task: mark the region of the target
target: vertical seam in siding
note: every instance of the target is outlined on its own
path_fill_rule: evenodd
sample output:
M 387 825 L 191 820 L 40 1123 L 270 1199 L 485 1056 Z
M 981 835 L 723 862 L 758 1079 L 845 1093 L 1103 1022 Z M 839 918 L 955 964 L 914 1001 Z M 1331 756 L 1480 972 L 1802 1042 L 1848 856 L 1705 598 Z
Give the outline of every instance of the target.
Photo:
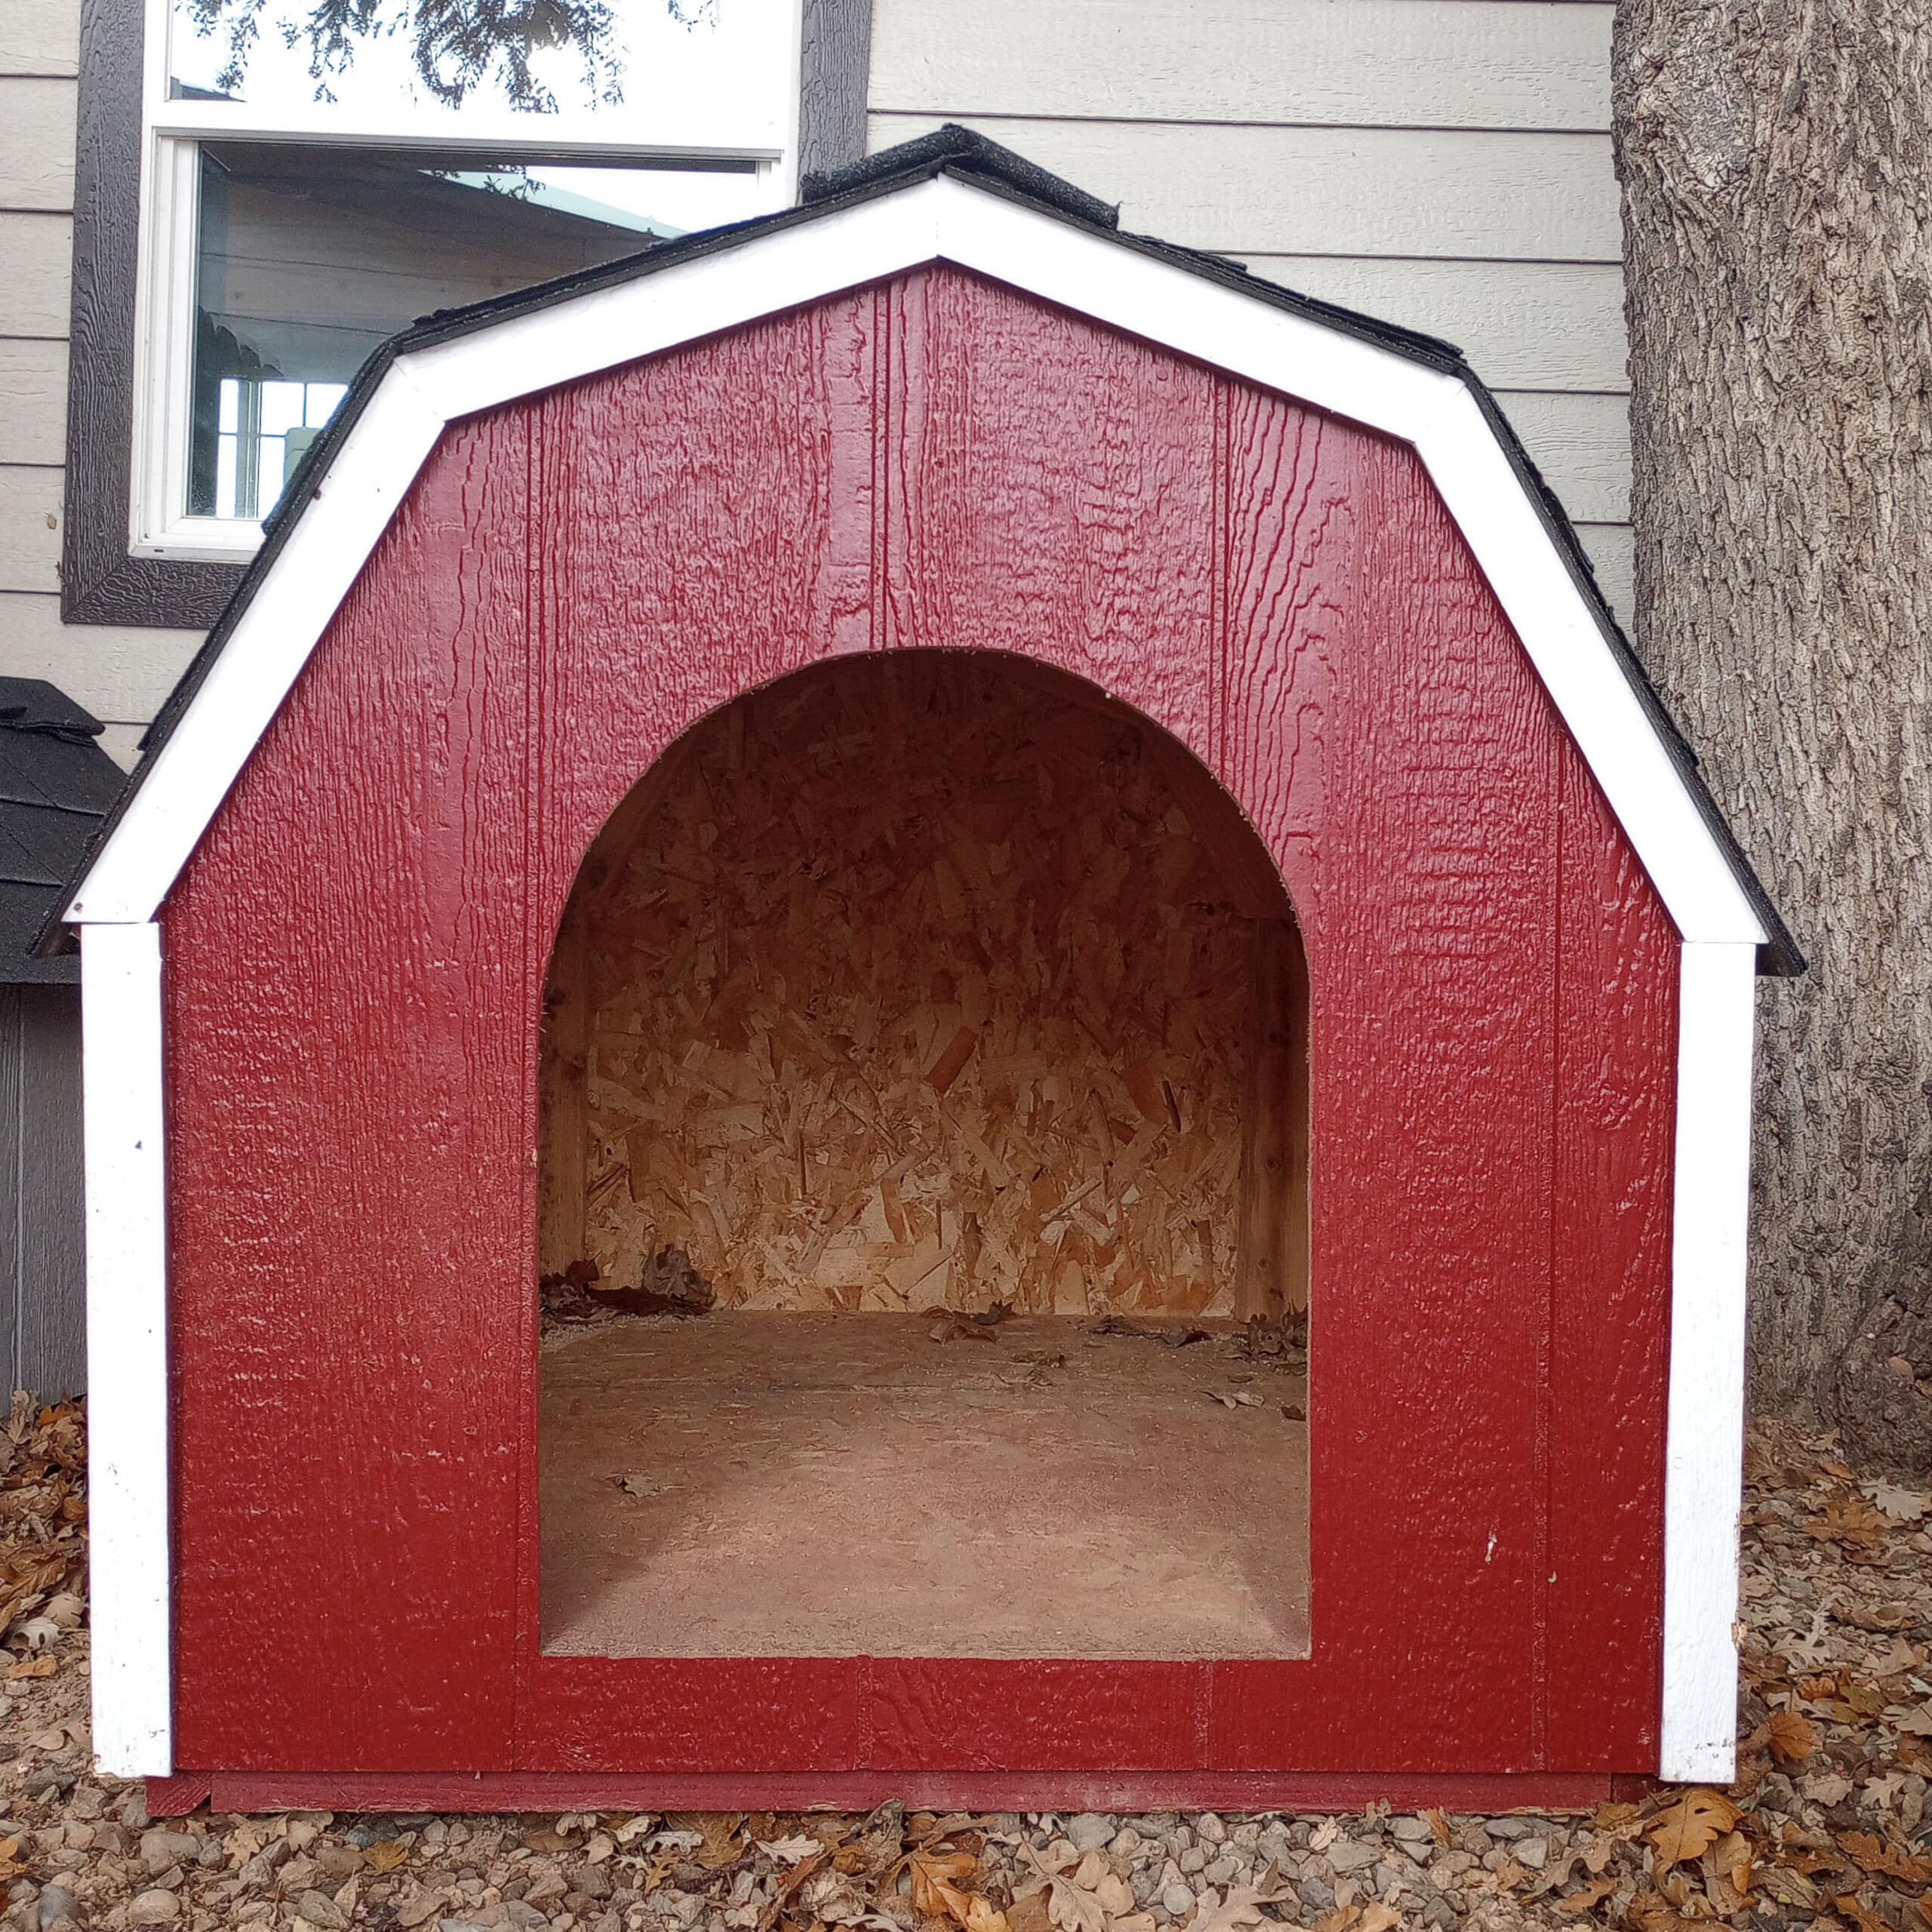
M 1229 662 L 1229 595 L 1227 580 L 1232 547 L 1229 525 L 1232 512 L 1232 383 L 1226 376 L 1217 375 L 1213 386 L 1212 484 L 1211 588 L 1211 676 L 1214 681 L 1209 707 L 1210 745 L 1206 748 L 1208 767 L 1217 782 L 1226 787 L 1228 734 L 1227 714 L 1231 673 Z
M 1563 915 L 1565 820 L 1567 785 L 1564 761 L 1557 756 L 1551 777 L 1554 804 L 1549 928 L 1553 961 L 1549 1003 L 1551 1098 L 1547 1144 L 1546 1285 L 1537 1398 L 1537 1506 L 1534 1580 L 1536 1663 L 1532 1706 L 1532 1735 L 1535 1767 L 1547 1768 L 1549 1759 L 1554 1661 L 1551 1654 L 1550 1628 L 1556 1580 L 1552 1571 L 1555 1466 L 1552 1448 L 1553 1394 L 1558 1326 L 1560 1144 L 1563 1101 L 1563 986 L 1566 964 Z
M 532 998 L 541 1004 L 541 983 L 536 952 L 540 929 L 533 915 L 545 800 L 534 782 L 533 739 L 540 700 L 535 630 L 540 566 L 537 539 L 540 522 L 535 514 L 537 481 L 536 418 L 543 403 L 521 408 L 524 435 L 524 488 L 523 688 L 524 706 L 521 937 L 523 1011 L 527 1022 Z M 541 1523 L 530 1524 L 527 1512 L 541 1506 L 529 1494 L 531 1463 L 542 1451 L 537 1336 L 532 1332 L 521 1374 L 521 1410 L 531 1445 L 517 1458 L 515 1614 L 512 1638 L 509 1753 L 512 1767 L 522 1767 L 531 1633 L 535 1623 L 535 1646 L 540 1647 Z M 525 1117 L 534 1154 L 541 1132 L 528 1054 L 522 1076 Z M 537 1171 L 533 1164 L 528 1181 L 533 1220 L 541 1212 Z M 532 1577 L 528 1553 L 534 1549 L 537 1575 Z M 528 1312 L 533 1331 L 538 1320 L 534 1309 Z

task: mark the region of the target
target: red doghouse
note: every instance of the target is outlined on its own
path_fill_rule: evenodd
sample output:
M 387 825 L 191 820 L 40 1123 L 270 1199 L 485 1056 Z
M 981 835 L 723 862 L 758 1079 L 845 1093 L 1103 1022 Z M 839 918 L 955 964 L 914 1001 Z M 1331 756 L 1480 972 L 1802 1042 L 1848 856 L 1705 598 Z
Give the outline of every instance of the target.
M 1623 1774 L 1729 1774 L 1753 976 L 1801 964 L 1598 594 L 1574 534 L 1457 352 L 1115 229 L 1110 209 L 956 130 L 832 177 L 801 208 L 417 327 L 375 357 L 305 466 L 72 895 L 86 1001 L 97 1748 L 168 1804 L 500 1808 L 919 1801 L 1005 1807 L 1584 1802 Z

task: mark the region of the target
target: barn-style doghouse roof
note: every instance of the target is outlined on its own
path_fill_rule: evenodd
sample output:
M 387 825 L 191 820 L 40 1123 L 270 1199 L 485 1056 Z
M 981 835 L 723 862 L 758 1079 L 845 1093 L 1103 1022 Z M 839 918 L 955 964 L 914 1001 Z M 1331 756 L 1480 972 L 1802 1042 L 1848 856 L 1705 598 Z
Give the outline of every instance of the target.
M 365 363 L 328 432 L 311 448 L 267 524 L 262 550 L 143 741 L 147 757 L 91 850 L 65 917 L 78 924 L 151 918 L 445 425 L 454 419 L 923 262 L 949 260 L 1414 443 L 1684 937 L 1752 940 L 1761 973 L 1798 973 L 1804 959 L 1703 781 L 1693 753 L 1628 645 L 1572 525 L 1488 390 L 1455 345 L 1263 281 L 1232 261 L 1119 230 L 1116 209 L 970 130 L 951 125 L 830 175 L 807 178 L 798 208 L 662 245 L 638 257 L 426 320 L 387 343 Z

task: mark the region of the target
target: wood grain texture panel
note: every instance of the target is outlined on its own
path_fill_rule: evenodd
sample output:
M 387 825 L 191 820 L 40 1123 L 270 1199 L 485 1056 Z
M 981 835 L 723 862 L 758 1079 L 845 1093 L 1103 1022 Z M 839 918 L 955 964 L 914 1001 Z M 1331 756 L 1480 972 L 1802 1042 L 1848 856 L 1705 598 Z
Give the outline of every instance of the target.
M 520 1382 L 536 1341 L 533 1297 L 534 993 L 527 983 L 526 420 L 515 415 L 454 430 L 431 460 L 164 909 L 170 1146 L 170 1247 L 174 1400 L 177 1760 L 248 1768 L 322 1758 L 334 1768 L 501 1767 L 510 1763 Z
M 1661 1690 L 1665 1392 L 1669 1355 L 1678 938 L 1580 756 L 1566 743 L 1561 757 L 1560 947 L 1550 1460 L 1550 1759 L 1574 1769 L 1630 1770 L 1656 1762 Z
M 72 75 L 78 72 L 80 0 L 9 0 L 0 14 L 0 75 Z
M 632 1660 L 532 1656 L 518 1703 L 518 1763 L 549 1770 L 648 1771 L 700 1777 L 756 1764 L 783 1774 L 865 1762 L 866 1661 L 851 1659 Z
M 75 81 L 63 78 L 0 77 L 0 207 L 14 211 L 70 211 L 72 208 L 78 88 Z
M 1315 1666 L 1300 1675 L 1243 1664 L 1218 1665 L 1211 1761 L 1220 1765 L 1524 1767 L 1536 1762 L 1542 1506 L 1538 1429 L 1548 1300 L 1555 810 L 1554 713 L 1412 453 L 1357 432 L 1331 430 L 1352 466 L 1352 586 L 1326 691 L 1327 801 L 1302 905 L 1312 985 L 1311 1537 Z M 1229 681 L 1229 767 L 1250 728 L 1238 675 Z
M 65 339 L 68 332 L 74 221 L 69 214 L 9 212 L 0 208 L 0 254 L 8 263 L 8 273 L 0 288 L 0 337 Z
M 867 1660 L 868 1765 L 904 1772 L 942 1765 L 968 1771 L 1174 1771 L 1202 1764 L 1211 1666 L 1198 1662 L 1099 1662 L 875 1659 Z
M 1658 1369 L 1598 1374 L 1593 1351 L 1654 1346 L 1644 1176 L 1665 1186 L 1650 1103 L 1672 1079 L 1668 1016 L 1636 984 L 1668 951 L 1616 828 L 1563 801 L 1567 742 L 1540 684 L 1412 453 L 949 270 L 925 272 L 580 384 L 451 433 L 251 765 L 166 912 L 177 1331 L 181 1760 L 239 1770 L 844 1774 L 894 1768 L 1214 1772 L 1260 1780 L 1347 1772 L 1424 1778 L 1639 1767 L 1657 1655 L 1640 1580 L 1610 1613 L 1580 1601 L 1577 1545 L 1605 1522 L 1640 1580 L 1660 1423 L 1620 1417 L 1662 1397 Z M 998 1666 L 962 1660 L 622 1660 L 543 1657 L 536 1620 L 534 1103 L 541 982 L 568 893 L 597 832 L 678 734 L 731 697 L 841 651 L 915 648 L 1003 652 L 1088 678 L 1197 748 L 1275 855 L 1303 927 L 1311 987 L 1312 1656 L 1284 1662 Z M 1633 1024 L 1610 1058 L 1576 1051 L 1590 987 Z M 1596 949 L 1558 942 L 1600 900 Z
M 49 340 L 0 339 L 0 464 L 60 465 L 64 460 L 65 397 L 68 355 L 63 343 Z
M 1477 372 L 1492 386 L 1517 389 L 1613 392 L 1628 389 L 1622 269 L 1619 263 L 1462 261 L 1248 253 L 1240 257 L 1254 273 L 1269 281 L 1452 341 L 1463 349 Z
M 1507 134 L 1437 130 L 1304 128 L 1020 119 L 975 113 L 955 118 L 1103 198 L 1120 203 L 1121 226 L 1189 246 L 1233 254 L 1360 254 L 1617 263 L 1621 261 L 1620 211 L 1607 135 Z M 874 152 L 937 128 L 938 115 L 872 115 L 868 143 Z
M 868 75 L 870 66 L 873 0 L 801 0 L 798 169 L 801 177 L 850 165 L 863 157 Z
M 961 273 L 915 275 L 894 287 L 888 331 L 882 641 L 889 647 L 992 649 L 1035 658 L 1124 697 L 1201 757 L 1211 758 L 1216 386 L 1207 373 Z
M 11 466 L 0 467 L 0 591 L 53 593 L 59 590 L 63 507 L 63 472 L 58 469 Z
M 1007 0 L 877 0 L 869 102 L 874 112 L 1112 118 L 1134 120 L 1606 131 L 1609 126 L 1610 5 L 1527 6 L 1507 0 L 1279 0 L 1264 8 L 1231 0 L 1084 0 L 1044 9 Z

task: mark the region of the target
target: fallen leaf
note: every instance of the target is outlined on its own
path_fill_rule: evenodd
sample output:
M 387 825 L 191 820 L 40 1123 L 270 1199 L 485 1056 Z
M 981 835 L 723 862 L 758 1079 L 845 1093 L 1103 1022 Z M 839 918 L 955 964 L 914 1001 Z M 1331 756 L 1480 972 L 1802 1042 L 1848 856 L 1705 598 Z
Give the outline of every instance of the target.
M 1887 1843 L 1873 1834 L 1848 1831 L 1837 1836 L 1838 1845 L 1863 1872 L 1887 1877 L 1920 1887 L 1932 1883 L 1932 1857 L 1915 1857 L 1903 1847 Z
M 59 1668 L 58 1660 L 51 1654 L 43 1654 L 39 1656 L 21 1660 L 10 1666 L 6 1672 L 7 1678 L 12 1681 L 48 1678 L 54 1675 Z
M 789 1865 L 796 1865 L 799 1861 L 823 1849 L 822 1841 L 815 1838 L 799 1835 L 779 1839 L 757 1841 L 758 1848 L 776 1860 Z
M 1679 1912 L 1658 1893 L 1651 1891 L 1638 1894 L 1626 1912 L 1626 1923 L 1635 1932 L 1709 1932 L 1709 1921 L 1693 1918 Z
M 667 1814 L 666 1823 L 672 1830 L 686 1834 L 696 1833 L 696 1862 L 704 1869 L 714 1870 L 737 1862 L 744 1854 L 744 1847 L 738 1842 L 737 1833 L 743 1821 L 743 1814 L 682 1812 Z
M 1736 1806 L 1719 1793 L 1705 1787 L 1691 1790 L 1660 1815 L 1648 1833 L 1660 1869 L 1700 1857 L 1716 1840 L 1734 1829 L 1740 1815 Z
M 1847 1549 L 1875 1549 L 1891 1527 L 1887 1517 L 1854 1495 L 1834 1498 L 1828 1505 L 1825 1514 L 1804 1525 L 1807 1533 L 1819 1540 L 1833 1541 Z
M 1798 1763 L 1815 1755 L 1822 1747 L 1823 1739 L 1816 1725 L 1799 1714 L 1789 1711 L 1773 1712 L 1762 1729 L 1774 1759 L 1782 1767 Z
M 958 1881 L 971 1878 L 977 1870 L 978 1860 L 974 1854 L 962 1850 L 945 1854 L 914 1850 L 906 1860 L 912 1876 L 911 1898 L 915 1910 L 927 1918 L 951 1918 L 964 1928 L 971 1916 L 971 1899 L 958 1888 Z
M 976 1895 L 970 1899 L 964 1932 L 1011 1932 L 1006 1915 L 986 1899 Z
M 1269 1922 L 1261 1909 L 1291 1896 L 1278 1874 L 1271 1870 L 1260 1887 L 1235 1887 L 1219 1907 L 1197 1916 L 1190 1924 L 1187 1932 L 1233 1932 Z M 1350 1916 L 1350 1932 L 1387 1932 L 1398 1922 L 1397 1915 L 1379 1903 L 1371 1904 L 1359 1917 Z
M 364 1856 L 369 1867 L 379 1874 L 391 1873 L 401 1868 L 409 1860 L 409 1847 L 396 1841 L 377 1841 L 366 1848 Z
M 1925 1495 L 1902 1488 L 1882 1478 L 1862 1482 L 1859 1486 L 1865 1496 L 1887 1517 L 1897 1522 L 1906 1524 L 1920 1522 L 1927 1512 L 1928 1499 Z
M 1834 1909 L 1847 1918 L 1857 1928 L 1857 1932 L 1893 1932 L 1886 1921 L 1863 1904 L 1854 1891 L 1834 1896 L 1832 1903 Z
M 1615 1877 L 1602 1877 L 1595 1879 L 1578 1891 L 1566 1896 L 1558 1902 L 1557 1910 L 1566 1915 L 1575 1916 L 1592 1909 L 1614 1893 L 1619 1881 Z
M 1705 1856 L 1710 1881 L 1712 1903 L 1724 1916 L 1742 1909 L 1749 1900 L 1754 1867 L 1754 1857 L 1750 1844 L 1742 1832 L 1734 1829 L 1712 1845 Z

